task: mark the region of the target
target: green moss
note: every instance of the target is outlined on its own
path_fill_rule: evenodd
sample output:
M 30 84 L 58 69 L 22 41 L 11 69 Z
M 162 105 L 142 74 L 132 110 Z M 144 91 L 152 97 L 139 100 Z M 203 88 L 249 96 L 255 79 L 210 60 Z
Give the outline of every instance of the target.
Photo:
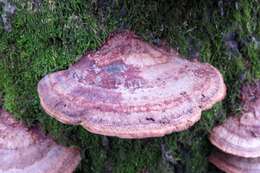
M 11 112 L 18 118 L 26 122 L 29 126 L 38 124 L 59 142 L 65 145 L 74 145 L 80 147 L 83 160 L 77 171 L 78 173 L 89 172 L 97 173 L 102 172 L 134 173 L 146 170 L 153 172 L 176 172 L 195 173 L 220 172 L 207 162 L 207 158 L 212 148 L 207 139 L 208 133 L 215 124 L 224 121 L 230 112 L 239 112 L 239 97 L 241 84 L 245 82 L 260 78 L 260 23 L 258 19 L 260 8 L 256 1 L 201 1 L 179 0 L 175 1 L 165 0 L 159 2 L 155 1 L 96 1 L 86 2 L 82 0 L 72 1 L 44 1 L 38 9 L 32 9 L 32 5 L 24 0 L 13 0 L 18 9 L 12 19 L 13 32 L 7 33 L 0 26 L 0 88 L 4 98 L 4 107 Z M 210 63 L 219 69 L 223 75 L 228 88 L 228 95 L 224 101 L 215 105 L 212 109 L 203 113 L 202 118 L 195 126 L 184 132 L 172 134 L 162 138 L 139 140 L 125 140 L 114 138 L 108 138 L 108 146 L 104 144 L 102 136 L 91 134 L 79 127 L 64 125 L 46 115 L 40 106 L 36 89 L 38 81 L 45 75 L 54 71 L 65 69 L 71 64 L 78 60 L 85 51 L 97 49 L 110 32 L 119 28 L 130 28 L 150 42 L 157 43 L 164 40 L 191 60 L 197 52 L 200 56 L 199 61 Z M 161 144 L 166 145 L 172 156 L 174 164 L 162 158 Z M 228 45 L 224 37 L 230 33 L 235 33 L 233 40 L 238 45 L 232 48 Z

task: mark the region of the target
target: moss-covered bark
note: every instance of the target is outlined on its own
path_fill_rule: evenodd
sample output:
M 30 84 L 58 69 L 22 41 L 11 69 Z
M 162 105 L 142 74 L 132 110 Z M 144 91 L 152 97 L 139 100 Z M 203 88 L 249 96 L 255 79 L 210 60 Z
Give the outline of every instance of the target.
M 6 33 L 1 22 L 0 31 L 0 90 L 3 95 L 3 106 L 17 117 L 31 126 L 38 124 L 61 143 L 67 145 L 75 145 L 81 147 L 82 161 L 77 171 L 83 173 L 113 172 L 118 173 L 140 173 L 144 172 L 155 173 L 197 173 L 220 172 L 207 162 L 207 157 L 212 148 L 207 139 L 208 132 L 215 124 L 224 120 L 229 113 L 239 111 L 238 97 L 240 93 L 239 88 L 243 82 L 252 80 L 260 77 L 260 6 L 256 0 L 247 1 L 221 0 L 167 0 L 157 1 L 153 0 L 145 1 L 135 0 L 131 1 L 103 0 L 86 2 L 82 0 L 66 1 L 12 0 L 11 3 L 16 5 L 16 14 L 11 18 L 12 26 L 12 32 Z M 179 133 L 174 133 L 162 138 L 138 140 L 126 140 L 104 137 L 88 133 L 84 128 L 64 125 L 51 118 L 41 109 L 36 89 L 37 82 L 48 73 L 66 68 L 77 60 L 85 51 L 96 49 L 111 31 L 124 28 L 133 30 L 147 40 L 155 44 L 165 41 L 191 59 L 196 58 L 203 62 L 209 62 L 220 70 L 224 76 L 228 89 L 228 95 L 224 101 L 215 105 L 212 109 L 203 113 L 201 121 L 189 130 Z M 0 2 L 0 7 L 4 4 Z

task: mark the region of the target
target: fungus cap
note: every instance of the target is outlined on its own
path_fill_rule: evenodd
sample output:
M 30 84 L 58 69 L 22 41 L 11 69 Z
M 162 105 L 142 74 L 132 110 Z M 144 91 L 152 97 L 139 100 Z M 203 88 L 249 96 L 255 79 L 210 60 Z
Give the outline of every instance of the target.
M 0 173 L 62 173 L 72 173 L 75 168 L 76 168 L 80 161 L 80 154 L 78 149 L 73 147 L 64 147 L 56 144 L 53 140 L 48 137 L 44 136 L 38 129 L 30 129 L 26 128 L 24 124 L 18 122 L 8 113 L 0 109 Z
M 209 161 L 221 170 L 227 173 L 259 173 L 260 171 L 260 158 L 245 158 L 232 155 L 220 151 L 216 151 L 212 153 L 209 158 Z
M 260 86 L 260 81 L 256 82 L 257 85 L 253 84 L 249 85 L 249 84 L 243 86 L 242 92 L 243 110 L 239 117 L 231 117 L 227 119 L 224 123 L 213 128 L 209 138 L 212 144 L 213 144 L 221 150 L 227 153 L 232 154 L 237 156 L 251 158 L 260 157 Z
M 191 126 L 200 119 L 201 111 L 211 108 L 215 103 L 223 99 L 226 93 L 226 88 L 222 76 L 218 70 L 209 64 L 204 64 L 197 62 L 191 62 L 182 58 L 173 49 L 162 47 L 158 47 L 145 42 L 133 33 L 128 31 L 112 34 L 98 51 L 88 53 L 81 58 L 77 63 L 65 70 L 46 75 L 38 84 L 38 91 L 42 107 L 49 115 L 66 124 L 81 125 L 88 130 L 93 133 L 124 138 L 142 138 L 163 136 L 172 132 L 185 130 Z
M 248 126 L 249 122 L 260 121 L 255 119 L 253 120 L 250 118 L 255 118 L 249 113 L 241 117 L 231 117 L 227 119 L 224 123 L 216 127 L 214 127 L 211 133 L 209 138 L 212 144 L 214 145 L 221 150 L 227 153 L 242 157 L 248 157 L 250 158 L 255 157 L 259 157 L 260 155 L 260 123 L 258 123 L 259 128 L 255 128 L 255 126 Z M 246 120 L 247 125 L 243 125 L 243 121 L 245 122 Z

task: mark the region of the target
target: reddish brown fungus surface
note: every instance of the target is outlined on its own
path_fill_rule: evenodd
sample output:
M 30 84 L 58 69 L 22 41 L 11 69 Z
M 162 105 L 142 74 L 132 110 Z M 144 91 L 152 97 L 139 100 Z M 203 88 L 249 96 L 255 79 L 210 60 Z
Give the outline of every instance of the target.
M 243 87 L 241 92 L 242 96 L 243 105 L 244 109 L 239 117 L 232 117 L 227 120 L 222 124 L 218 126 L 213 129 L 209 138 L 212 143 L 213 144 L 223 151 L 237 156 L 253 158 L 254 157 L 260 157 L 260 86 L 260 81 L 253 84 L 248 84 Z
M 224 152 L 243 157 L 259 157 L 260 155 L 260 125 L 259 120 L 253 119 L 249 120 L 249 118 L 254 118 L 252 117 L 244 117 L 248 115 L 246 115 L 239 118 L 240 117 L 232 117 L 225 121 L 225 123 L 214 128 L 211 133 L 210 138 L 211 143 L 213 144 Z M 256 121 L 255 126 L 257 122 L 258 123 L 258 127 L 243 125 L 244 120 L 248 123 L 250 121 Z
M 218 70 L 209 64 L 204 64 L 197 62 L 191 62 L 181 57 L 174 50 L 156 46 L 146 43 L 132 32 L 126 31 L 112 34 L 98 51 L 89 53 L 83 56 L 77 63 L 73 65 L 67 70 L 56 72 L 46 76 L 38 83 L 38 91 L 42 107 L 48 114 L 60 121 L 67 124 L 81 125 L 88 130 L 94 133 L 111 136 L 117 136 L 123 138 L 140 138 L 161 136 L 176 131 L 181 131 L 187 129 L 200 119 L 201 111 L 211 108 L 215 103 L 221 100 L 225 97 L 226 91 L 222 76 Z
M 0 173 L 72 173 L 80 161 L 80 154 L 78 149 L 73 147 L 69 148 L 58 145 L 51 139 L 45 136 L 37 129 L 29 129 L 25 127 L 23 123 L 18 122 L 8 113 L 3 110 L 0 110 Z
M 216 151 L 209 157 L 209 161 L 218 167 L 218 168 L 227 173 L 259 173 L 260 171 L 260 158 L 245 158 L 232 155 L 228 154 L 225 153 L 220 151 Z

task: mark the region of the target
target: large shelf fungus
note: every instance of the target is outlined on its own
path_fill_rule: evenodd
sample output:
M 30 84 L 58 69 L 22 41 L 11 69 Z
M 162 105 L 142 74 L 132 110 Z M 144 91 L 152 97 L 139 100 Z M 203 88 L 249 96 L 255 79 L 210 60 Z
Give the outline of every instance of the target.
M 56 144 L 53 140 L 48 137 L 44 136 L 38 129 L 28 129 L 25 125 L 21 123 L 16 121 L 11 115 L 3 110 L 0 110 L 0 173 L 62 173 L 72 173 L 79 163 L 80 161 L 80 154 L 78 149 L 73 147 L 64 147 Z
M 240 116 L 228 118 L 223 124 L 214 127 L 209 137 L 211 143 L 221 150 L 217 152 L 212 154 L 209 159 L 212 163 L 221 169 L 229 173 L 241 173 L 248 172 L 253 173 L 260 172 L 260 81 L 258 81 L 253 84 L 249 84 L 245 85 L 242 89 L 242 96 L 243 110 Z
M 46 76 L 38 83 L 38 91 L 42 107 L 50 115 L 60 121 L 67 124 L 81 125 L 91 132 L 109 136 L 115 136 L 123 138 L 142 138 L 163 136 L 172 132 L 185 130 L 191 126 L 200 119 L 201 111 L 211 108 L 216 102 L 220 101 L 225 97 L 226 89 L 222 76 L 218 70 L 209 64 L 204 64 L 197 62 L 191 62 L 182 58 L 173 49 L 155 46 L 145 42 L 133 33 L 128 31 L 112 34 L 98 51 L 89 53 L 83 56 L 77 63 L 73 65 L 67 70 L 56 72 Z

